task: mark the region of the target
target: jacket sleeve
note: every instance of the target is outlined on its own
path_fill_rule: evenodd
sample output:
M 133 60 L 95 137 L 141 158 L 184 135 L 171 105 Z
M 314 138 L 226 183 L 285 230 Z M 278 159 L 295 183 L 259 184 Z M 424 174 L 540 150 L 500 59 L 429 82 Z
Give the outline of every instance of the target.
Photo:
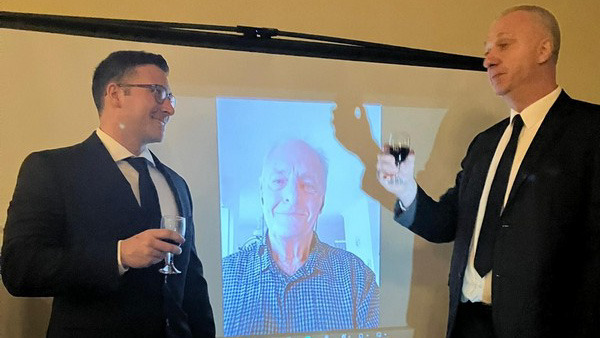
M 63 188 L 60 182 L 58 172 L 45 152 L 30 154 L 22 164 L 13 197 L 8 210 L 7 221 L 5 226 L 2 250 L 2 273 L 3 281 L 8 291 L 15 296 L 32 296 L 37 297 L 56 296 L 102 290 L 109 290 L 117 288 L 119 280 L 116 257 L 116 243 L 101 242 L 91 240 L 85 243 L 75 243 L 69 236 L 68 223 Z
M 475 208 L 470 211 L 470 215 L 475 215 L 477 206 L 470 203 L 465 204 L 460 195 L 465 189 L 465 183 L 472 170 L 471 166 L 477 156 L 479 146 L 482 142 L 479 134 L 471 143 L 465 157 L 461 163 L 461 170 L 456 176 L 454 186 L 447 190 L 437 202 L 432 198 L 419 186 L 415 200 L 407 210 L 409 215 L 405 216 L 397 204 L 394 213 L 394 219 L 419 236 L 431 242 L 438 243 L 450 242 L 455 240 L 457 227 L 459 219 L 459 207 Z M 479 196 L 470 191 L 471 199 L 475 198 L 478 201 Z

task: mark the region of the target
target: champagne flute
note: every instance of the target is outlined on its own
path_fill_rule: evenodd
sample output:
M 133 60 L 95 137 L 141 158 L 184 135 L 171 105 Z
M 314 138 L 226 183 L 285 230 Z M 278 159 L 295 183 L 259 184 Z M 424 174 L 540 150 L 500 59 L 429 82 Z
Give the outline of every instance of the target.
M 174 231 L 181 235 L 181 236 L 185 237 L 186 225 L 185 218 L 180 216 L 170 215 L 163 215 L 161 219 L 161 229 L 166 229 Z M 165 258 L 165 266 L 159 270 L 159 272 L 166 275 L 171 274 L 180 274 L 181 272 L 174 265 L 173 253 L 168 252 Z M 168 240 L 164 240 L 172 244 L 178 245 L 178 243 Z

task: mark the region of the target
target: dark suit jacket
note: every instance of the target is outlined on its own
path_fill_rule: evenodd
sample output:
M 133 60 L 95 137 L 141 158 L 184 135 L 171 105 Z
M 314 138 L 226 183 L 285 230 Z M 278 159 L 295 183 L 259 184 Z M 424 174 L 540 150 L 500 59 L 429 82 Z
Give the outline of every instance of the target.
M 22 165 L 12 201 L 9 206 L 2 250 L 2 274 L 6 289 L 15 296 L 54 297 L 52 313 L 48 330 L 48 337 L 214 337 L 215 331 L 213 317 L 201 264 L 195 249 L 191 197 L 185 181 L 173 171 L 155 159 L 157 168 L 163 173 L 174 193 L 179 210 L 187 220 L 186 240 L 182 247 L 183 253 L 175 258 L 175 265 L 184 273 L 166 278 L 157 271 L 163 262 L 144 269 L 131 269 L 122 276 L 118 274 L 117 257 L 117 241 L 128 238 L 148 228 L 129 184 L 98 137 L 94 132 L 87 140 L 80 144 L 65 148 L 39 152 L 29 155 Z
M 504 211 L 494 244 L 492 295 L 494 325 L 497 337 L 600 337 L 600 106 L 574 100 L 562 92 L 543 122 L 521 164 Z M 416 201 L 416 218 L 410 230 L 432 242 L 454 242 L 449 281 L 450 302 L 448 332 L 452 331 L 460 299 L 463 279 L 480 198 L 489 166 L 499 140 L 508 123 L 507 119 L 476 136 L 469 148 L 454 186 L 436 202 L 419 188 Z M 402 222 L 402 212 L 397 207 L 396 220 Z

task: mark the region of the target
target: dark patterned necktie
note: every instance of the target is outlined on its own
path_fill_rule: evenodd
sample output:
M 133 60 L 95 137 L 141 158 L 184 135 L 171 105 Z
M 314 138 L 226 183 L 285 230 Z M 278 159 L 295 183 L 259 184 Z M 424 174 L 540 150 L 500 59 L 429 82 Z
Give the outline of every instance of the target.
M 493 255 L 493 250 L 497 228 L 500 226 L 500 216 L 503 210 L 504 200 L 507 189 L 508 181 L 517 146 L 519 135 L 523 125 L 523 120 L 518 113 L 513 119 L 513 127 L 510 139 L 503 153 L 497 168 L 490 190 L 477 246 L 474 265 L 477 271 L 482 278 L 492 269 Z
M 147 163 L 149 161 L 142 157 L 131 157 L 126 159 L 125 159 L 139 174 L 139 187 L 140 203 L 144 218 L 145 226 L 148 228 L 160 228 L 161 213 L 157 190 L 150 176 Z
M 142 211 L 144 215 L 144 222 L 146 222 L 148 228 L 160 228 L 160 224 L 161 214 L 157 191 L 150 176 L 148 168 L 148 162 L 145 158 L 139 157 L 134 157 L 125 159 L 139 172 L 139 179 L 140 201 Z M 165 337 L 172 338 L 191 338 L 190 329 L 184 313 L 176 299 L 176 293 L 172 284 L 177 282 L 171 278 L 165 275 L 161 288 L 162 290 L 165 324 Z M 162 262 L 155 264 L 154 269 L 163 264 Z M 155 276 L 160 276 L 157 270 Z

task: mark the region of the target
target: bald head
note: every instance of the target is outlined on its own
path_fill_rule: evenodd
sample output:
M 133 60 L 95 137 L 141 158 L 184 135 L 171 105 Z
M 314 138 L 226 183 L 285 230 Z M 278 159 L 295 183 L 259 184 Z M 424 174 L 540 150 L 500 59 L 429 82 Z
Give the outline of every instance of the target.
M 561 43 L 561 35 L 558 21 L 552 13 L 546 9 L 538 6 L 530 5 L 520 5 L 518 6 L 510 7 L 502 12 L 499 18 L 503 17 L 514 12 L 521 11 L 531 14 L 536 21 L 541 26 L 542 30 L 552 41 L 552 49 L 553 61 L 556 63 L 558 59 Z

